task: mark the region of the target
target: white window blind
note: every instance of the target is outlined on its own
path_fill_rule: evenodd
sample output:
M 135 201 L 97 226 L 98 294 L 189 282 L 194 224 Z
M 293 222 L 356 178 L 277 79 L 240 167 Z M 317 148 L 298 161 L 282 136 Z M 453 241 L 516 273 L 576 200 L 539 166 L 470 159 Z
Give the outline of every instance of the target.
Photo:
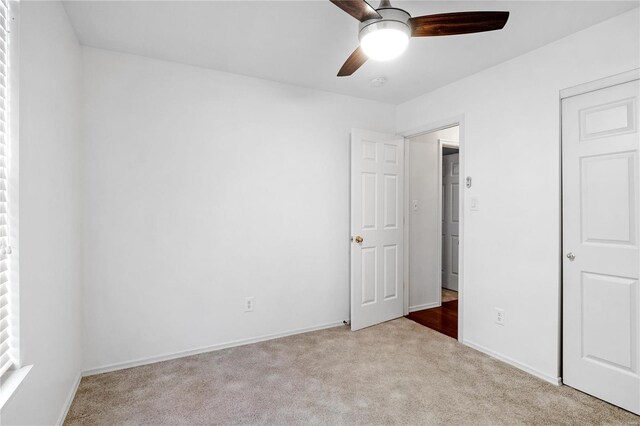
M 0 0 L 0 376 L 13 366 L 10 323 L 11 308 L 10 303 L 11 299 L 9 281 L 9 267 L 8 256 L 10 252 L 9 243 L 8 224 L 9 224 L 7 200 L 8 133 L 8 71 L 8 5 L 6 0 Z

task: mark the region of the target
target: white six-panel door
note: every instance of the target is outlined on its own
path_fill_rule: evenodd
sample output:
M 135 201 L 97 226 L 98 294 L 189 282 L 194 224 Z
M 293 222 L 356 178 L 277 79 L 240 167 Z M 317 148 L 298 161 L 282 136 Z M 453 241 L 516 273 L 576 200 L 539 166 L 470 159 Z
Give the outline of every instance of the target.
M 638 97 L 640 88 L 638 80 L 568 98 L 562 101 L 563 186 L 563 382 L 569 385 L 626 409 L 640 414 L 640 341 L 639 337 L 640 305 L 638 286 L 640 255 L 638 247 L 639 196 L 638 151 Z
M 443 266 L 442 287 L 452 290 L 458 291 L 458 258 L 459 236 L 459 154 L 450 154 L 443 157 L 443 221 L 442 226 L 443 236 L 443 249 L 442 256 Z
M 404 209 L 403 199 L 404 163 L 404 140 L 395 135 L 389 135 L 354 129 L 351 136 L 351 329 L 356 330 L 403 316 L 404 293 L 403 284 L 403 231 Z

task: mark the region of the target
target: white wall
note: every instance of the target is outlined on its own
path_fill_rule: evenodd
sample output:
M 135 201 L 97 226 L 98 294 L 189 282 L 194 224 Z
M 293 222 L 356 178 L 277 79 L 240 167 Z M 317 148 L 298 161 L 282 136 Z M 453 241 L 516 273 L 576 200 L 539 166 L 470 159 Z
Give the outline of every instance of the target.
M 409 227 L 409 286 L 410 290 L 409 301 L 409 310 L 413 311 L 437 306 L 440 300 L 439 295 L 441 291 L 440 278 L 442 266 L 439 260 L 439 253 L 441 242 L 439 235 L 441 229 L 439 224 L 442 205 L 439 198 L 439 179 L 438 175 L 441 171 L 438 140 L 458 141 L 458 126 L 424 134 L 409 139 Z M 413 211 L 413 200 L 418 200 L 418 211 Z
M 2 424 L 52 424 L 58 421 L 77 380 L 81 365 L 80 252 L 80 127 L 81 54 L 80 47 L 60 2 L 21 2 L 20 48 L 19 169 L 20 199 L 19 222 L 19 246 L 14 248 L 20 259 L 20 343 L 22 364 L 34 366 L 25 380 L 2 410 Z
M 397 130 L 404 131 L 464 114 L 463 132 L 466 175 L 473 177 L 473 188 L 465 191 L 465 197 L 478 196 L 480 211 L 465 211 L 464 266 L 464 340 L 510 360 L 550 380 L 559 376 L 560 240 L 560 199 L 559 90 L 639 67 L 640 37 L 638 9 L 634 10 L 517 58 L 400 105 L 397 111 Z M 503 328 L 494 323 L 494 307 L 505 308 L 506 324 Z
M 85 368 L 90 369 L 255 337 L 338 323 L 349 318 L 349 136 L 352 126 L 393 133 L 395 108 L 389 105 L 168 62 L 83 47 L 85 82 L 85 205 L 86 224 L 85 233 Z M 255 297 L 255 312 L 243 313 L 246 296 Z

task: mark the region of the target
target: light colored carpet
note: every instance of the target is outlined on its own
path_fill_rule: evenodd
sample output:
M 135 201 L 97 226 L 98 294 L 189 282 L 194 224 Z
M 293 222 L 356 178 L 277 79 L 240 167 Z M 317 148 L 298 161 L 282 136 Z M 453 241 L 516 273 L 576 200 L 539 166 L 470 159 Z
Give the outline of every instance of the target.
M 353 333 L 346 327 L 335 328 L 84 378 L 66 420 L 65 425 L 97 424 L 102 425 L 139 424 L 155 425 L 202 424 L 424 424 L 504 425 L 525 424 L 639 424 L 639 417 L 570 388 L 554 386 L 465 346 L 452 339 L 406 319 L 399 319 Z
M 448 302 L 449 301 L 458 300 L 458 292 L 456 291 L 451 290 L 443 288 L 442 289 L 442 303 Z

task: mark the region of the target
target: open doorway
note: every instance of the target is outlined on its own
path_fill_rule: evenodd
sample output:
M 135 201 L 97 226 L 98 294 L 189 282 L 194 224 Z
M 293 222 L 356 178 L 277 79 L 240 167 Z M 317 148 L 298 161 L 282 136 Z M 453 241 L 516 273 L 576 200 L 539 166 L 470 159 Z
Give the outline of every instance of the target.
M 442 232 L 442 279 L 441 283 L 442 291 L 442 303 L 458 300 L 458 271 L 459 229 L 459 198 L 460 194 L 459 157 L 459 146 L 457 141 L 440 140 L 442 168 L 442 210 L 441 214 L 442 222 L 441 228 Z
M 407 215 L 408 223 L 408 253 L 409 311 L 407 318 L 454 338 L 458 339 L 459 257 L 461 175 L 460 161 L 459 126 L 455 125 L 450 127 L 410 137 L 407 144 L 408 172 L 407 177 L 409 206 Z

